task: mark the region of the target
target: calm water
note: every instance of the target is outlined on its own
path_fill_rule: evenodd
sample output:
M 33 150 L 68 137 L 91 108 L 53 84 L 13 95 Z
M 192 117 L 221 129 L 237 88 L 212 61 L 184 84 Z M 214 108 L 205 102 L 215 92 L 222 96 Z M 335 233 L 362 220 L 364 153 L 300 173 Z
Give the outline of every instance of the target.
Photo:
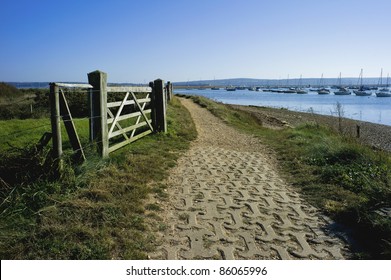
M 337 96 L 332 93 L 328 95 L 320 95 L 315 92 L 310 92 L 307 94 L 290 94 L 266 92 L 260 92 L 244 90 L 237 90 L 232 92 L 228 92 L 224 89 L 216 90 L 184 90 L 176 89 L 174 92 L 191 95 L 199 95 L 207 97 L 214 100 L 229 104 L 263 106 L 277 108 L 284 108 L 295 111 L 306 112 L 312 112 L 325 115 L 337 115 L 336 110 L 337 101 L 341 104 L 343 109 L 344 117 L 358 120 L 387 125 L 391 126 L 391 97 L 385 98 L 377 97 L 374 93 L 372 96 L 362 97 L 353 94 L 345 96 Z

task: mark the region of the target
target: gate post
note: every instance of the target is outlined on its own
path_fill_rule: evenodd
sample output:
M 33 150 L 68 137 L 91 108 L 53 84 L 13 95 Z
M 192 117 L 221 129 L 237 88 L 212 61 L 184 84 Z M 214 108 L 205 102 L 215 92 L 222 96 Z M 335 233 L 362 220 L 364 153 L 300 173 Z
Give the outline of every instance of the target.
M 174 93 L 173 89 L 173 85 L 170 81 L 170 101 L 172 98 Z
M 156 116 L 155 95 L 154 82 L 152 81 L 150 82 L 149 83 L 149 87 L 151 87 L 152 91 L 150 95 L 151 100 L 150 104 L 151 110 L 151 118 L 153 130 L 155 131 L 156 127 Z
M 169 81 L 168 81 L 166 86 L 167 90 L 167 100 L 169 103 L 172 98 L 173 90 L 173 84 Z
M 99 151 L 101 152 L 102 157 L 108 157 L 108 137 L 107 114 L 107 74 L 98 70 L 87 74 L 88 78 L 89 84 L 93 86 L 92 92 L 89 99 L 90 106 L 89 107 L 91 111 L 90 114 L 90 132 L 93 135 L 90 135 L 90 139 L 97 142 Z
M 53 154 L 54 158 L 59 159 L 62 155 L 63 151 L 62 150 L 62 145 L 61 128 L 60 123 L 61 119 L 60 106 L 59 91 L 59 87 L 54 83 L 50 83 L 50 94 L 49 96 L 51 115 L 52 141 L 53 145 Z
M 154 129 L 157 132 L 162 132 L 166 133 L 167 131 L 166 110 L 166 103 L 164 91 L 164 81 L 160 79 L 158 79 L 153 82 L 153 104 L 152 108 L 154 112 L 152 114 L 152 119 L 155 124 Z

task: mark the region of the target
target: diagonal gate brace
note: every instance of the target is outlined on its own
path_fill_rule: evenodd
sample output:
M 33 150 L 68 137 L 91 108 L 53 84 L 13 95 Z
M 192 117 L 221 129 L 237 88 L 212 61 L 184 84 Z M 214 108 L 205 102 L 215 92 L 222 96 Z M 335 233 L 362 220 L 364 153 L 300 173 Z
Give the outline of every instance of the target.
M 155 131 L 154 130 L 151 124 L 148 120 L 147 115 L 146 117 L 144 110 L 143 112 L 143 108 L 140 105 L 136 97 L 132 91 L 131 93 L 133 98 L 135 102 L 135 103 L 137 106 L 143 117 L 147 123 L 151 131 Z
M 60 106 L 60 110 L 64 125 L 68 134 L 70 142 L 74 151 L 76 152 L 76 159 L 81 161 L 85 161 L 86 158 L 82 147 L 73 121 L 69 107 L 64 94 L 63 90 L 61 89 L 61 93 L 59 96 Z

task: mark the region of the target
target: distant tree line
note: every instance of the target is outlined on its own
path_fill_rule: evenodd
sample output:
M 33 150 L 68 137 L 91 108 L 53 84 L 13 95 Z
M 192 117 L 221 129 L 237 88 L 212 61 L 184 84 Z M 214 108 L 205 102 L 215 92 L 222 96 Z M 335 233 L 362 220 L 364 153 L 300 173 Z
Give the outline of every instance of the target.
M 0 83 L 0 120 L 37 118 L 50 118 L 50 113 L 49 96 L 50 90 L 41 88 L 19 89 L 11 85 L 4 83 Z M 88 107 L 88 91 L 83 91 L 63 88 L 63 90 L 73 118 L 83 118 L 89 116 Z M 122 101 L 126 93 L 116 93 L 114 94 L 108 94 L 108 102 Z M 125 114 L 135 110 L 131 106 L 126 106 L 122 112 Z M 144 93 L 137 93 L 138 98 L 143 97 Z M 115 115 L 118 108 L 111 108 L 112 111 Z

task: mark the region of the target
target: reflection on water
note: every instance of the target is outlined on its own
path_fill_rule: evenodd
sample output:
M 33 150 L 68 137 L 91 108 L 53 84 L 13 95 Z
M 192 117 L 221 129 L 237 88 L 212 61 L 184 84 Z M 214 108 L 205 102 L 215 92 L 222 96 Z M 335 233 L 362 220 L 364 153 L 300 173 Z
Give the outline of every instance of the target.
M 320 95 L 315 92 L 310 92 L 307 94 L 290 94 L 266 92 L 260 92 L 244 90 L 240 90 L 229 92 L 223 89 L 219 90 L 182 90 L 176 89 L 175 93 L 204 96 L 214 100 L 229 104 L 263 106 L 277 108 L 284 108 L 295 111 L 306 112 L 310 112 L 327 115 L 337 115 L 336 106 L 338 101 L 342 106 L 343 112 L 343 116 L 347 118 L 388 125 L 391 125 L 391 98 L 382 98 L 378 97 L 374 94 L 370 96 L 362 97 L 354 95 L 337 96 L 332 93 L 328 95 Z

